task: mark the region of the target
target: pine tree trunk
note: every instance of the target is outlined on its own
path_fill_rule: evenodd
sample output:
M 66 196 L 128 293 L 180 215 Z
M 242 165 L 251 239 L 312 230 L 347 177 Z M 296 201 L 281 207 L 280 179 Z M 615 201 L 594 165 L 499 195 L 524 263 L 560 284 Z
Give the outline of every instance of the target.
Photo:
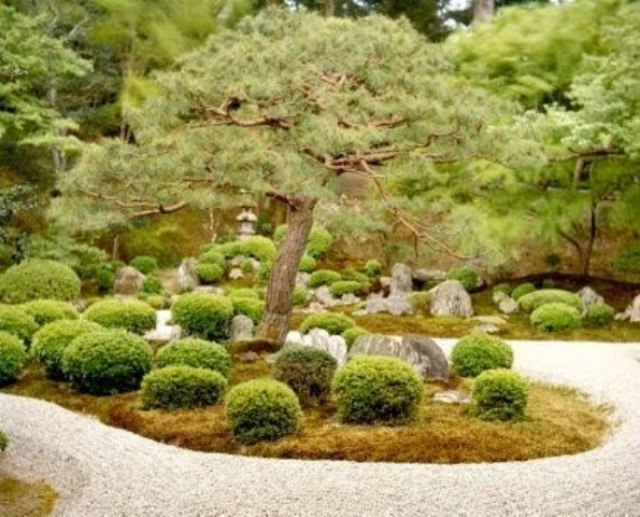
M 597 234 L 597 215 L 596 213 L 597 207 L 591 207 L 589 214 L 589 231 L 588 240 L 582 256 L 582 275 L 587 276 L 589 275 L 590 265 L 595 241 Z
M 474 4 L 473 23 L 479 23 L 488 22 L 494 16 L 495 8 L 495 4 L 494 0 L 474 0 Z
M 325 17 L 335 16 L 335 4 L 334 0 L 323 0 L 323 13 Z
M 264 317 L 258 329 L 256 339 L 279 346 L 283 344 L 288 331 L 291 313 L 291 298 L 294 288 L 300 260 L 303 256 L 306 244 L 313 222 L 313 209 L 316 203 L 316 199 L 304 199 L 295 207 L 291 206 L 288 224 L 288 231 L 284 238 L 272 268 L 267 289 Z

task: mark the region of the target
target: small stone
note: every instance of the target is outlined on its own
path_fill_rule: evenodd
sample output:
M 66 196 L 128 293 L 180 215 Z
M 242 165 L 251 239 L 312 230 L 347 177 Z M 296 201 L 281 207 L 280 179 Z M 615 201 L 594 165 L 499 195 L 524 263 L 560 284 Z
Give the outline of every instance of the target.
M 631 303 L 626 310 L 625 313 L 628 317 L 629 321 L 633 323 L 637 323 L 640 322 L 640 294 L 638 294 Z
M 507 294 L 501 291 L 497 291 L 492 294 L 492 299 L 493 303 L 497 305 L 498 304 L 504 300 L 511 298 Z
M 202 285 L 197 287 L 193 291 L 194 293 L 203 294 L 210 294 L 216 296 L 224 296 L 225 292 L 223 288 L 215 286 L 206 285 Z
M 506 325 L 507 321 L 503 318 L 499 316 L 489 315 L 481 315 L 471 318 L 474 320 L 479 322 L 484 323 L 495 325 Z
M 306 288 L 310 277 L 310 273 L 298 272 L 296 276 L 296 286 L 302 287 Z
M 244 352 L 236 355 L 235 357 L 238 361 L 246 363 L 252 363 L 258 361 L 260 357 L 258 353 L 251 351 L 247 351 L 249 352 Z
M 231 269 L 228 275 L 229 279 L 232 280 L 238 280 L 244 278 L 244 274 L 242 270 L 241 269 L 236 267 L 236 268 Z
M 512 298 L 508 297 L 499 303 L 499 310 L 505 314 L 512 314 L 518 311 L 518 302 Z
M 436 402 L 448 404 L 470 404 L 471 400 L 471 395 L 467 393 L 462 392 L 453 390 L 445 390 L 437 393 L 433 396 L 433 400 Z
M 254 324 L 252 320 L 245 315 L 239 314 L 232 319 L 230 327 L 230 342 L 247 341 L 253 339 Z
M 483 323 L 472 329 L 476 332 L 483 332 L 487 334 L 495 334 L 501 332 L 501 328 L 495 325 L 488 323 Z

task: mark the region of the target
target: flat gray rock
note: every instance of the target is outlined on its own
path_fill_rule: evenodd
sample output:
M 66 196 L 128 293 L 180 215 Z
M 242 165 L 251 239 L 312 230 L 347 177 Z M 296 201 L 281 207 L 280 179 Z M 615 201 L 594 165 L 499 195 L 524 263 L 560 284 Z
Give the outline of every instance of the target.
M 253 338 L 254 324 L 252 320 L 244 314 L 238 314 L 231 321 L 229 334 L 231 342 L 246 341 Z
M 445 390 L 437 393 L 433 396 L 433 401 L 446 404 L 470 404 L 472 399 L 470 394 L 454 390 Z

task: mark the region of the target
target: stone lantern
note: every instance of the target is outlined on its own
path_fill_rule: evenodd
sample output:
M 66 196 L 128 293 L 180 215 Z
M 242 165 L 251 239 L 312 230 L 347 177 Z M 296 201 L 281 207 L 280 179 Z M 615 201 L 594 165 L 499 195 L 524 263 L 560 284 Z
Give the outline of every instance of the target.
M 256 234 L 257 216 L 254 211 L 255 205 L 248 195 L 243 192 L 243 201 L 241 207 L 241 213 L 236 218 L 238 225 L 237 235 L 239 240 L 244 240 Z

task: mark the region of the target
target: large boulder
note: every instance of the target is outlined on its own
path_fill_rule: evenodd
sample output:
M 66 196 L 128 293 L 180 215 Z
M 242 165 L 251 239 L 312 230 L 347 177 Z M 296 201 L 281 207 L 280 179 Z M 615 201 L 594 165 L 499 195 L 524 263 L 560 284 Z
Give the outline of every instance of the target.
M 178 292 L 191 291 L 201 284 L 196 273 L 197 259 L 192 257 L 190 258 L 184 258 L 177 271 L 177 280 L 176 278 Z
M 238 314 L 231 320 L 230 329 L 230 341 L 232 342 L 247 341 L 253 339 L 254 323 L 250 318 L 242 314 Z
M 431 301 L 431 306 L 430 311 L 433 316 L 452 316 L 464 318 L 470 318 L 473 314 L 473 309 L 471 299 L 461 282 L 454 280 L 448 280 L 435 287 L 432 291 L 433 295 Z
M 136 269 L 130 266 L 124 266 L 117 270 L 115 277 L 114 288 L 114 294 L 128 296 L 137 294 L 141 287 L 146 277 Z
M 341 336 L 332 336 L 326 330 L 316 328 L 303 335 L 296 331 L 289 332 L 286 337 L 285 342 L 285 347 L 293 345 L 308 346 L 325 351 L 331 355 L 337 362 L 338 368 L 342 367 L 346 362 L 348 348 L 345 341 Z
M 413 307 L 408 294 L 398 293 L 389 296 L 388 298 L 372 298 L 367 300 L 365 309 L 367 314 L 373 314 L 382 312 L 386 312 L 397 316 L 413 314 Z
M 395 357 L 407 363 L 420 375 L 424 378 L 445 380 L 449 379 L 449 366 L 446 358 L 440 347 L 430 338 L 418 335 L 406 335 L 401 337 L 371 334 L 358 337 L 352 346 L 349 355 L 371 355 Z
M 421 268 L 412 272 L 413 279 L 420 282 L 438 282 L 446 280 L 446 272 L 442 270 L 438 269 L 431 269 Z
M 623 314 L 624 317 L 620 319 L 628 320 L 634 323 L 640 323 L 640 294 L 638 294 L 631 303 Z
M 600 303 L 604 303 L 604 298 L 595 291 L 595 290 L 588 286 L 586 286 L 577 293 L 581 299 L 582 303 L 582 309 L 586 310 L 589 306 Z
M 411 292 L 413 284 L 412 281 L 412 275 L 411 268 L 405 264 L 397 263 L 393 266 L 391 273 L 392 273 L 390 287 L 390 295 L 392 296 L 400 294 L 407 294 Z

